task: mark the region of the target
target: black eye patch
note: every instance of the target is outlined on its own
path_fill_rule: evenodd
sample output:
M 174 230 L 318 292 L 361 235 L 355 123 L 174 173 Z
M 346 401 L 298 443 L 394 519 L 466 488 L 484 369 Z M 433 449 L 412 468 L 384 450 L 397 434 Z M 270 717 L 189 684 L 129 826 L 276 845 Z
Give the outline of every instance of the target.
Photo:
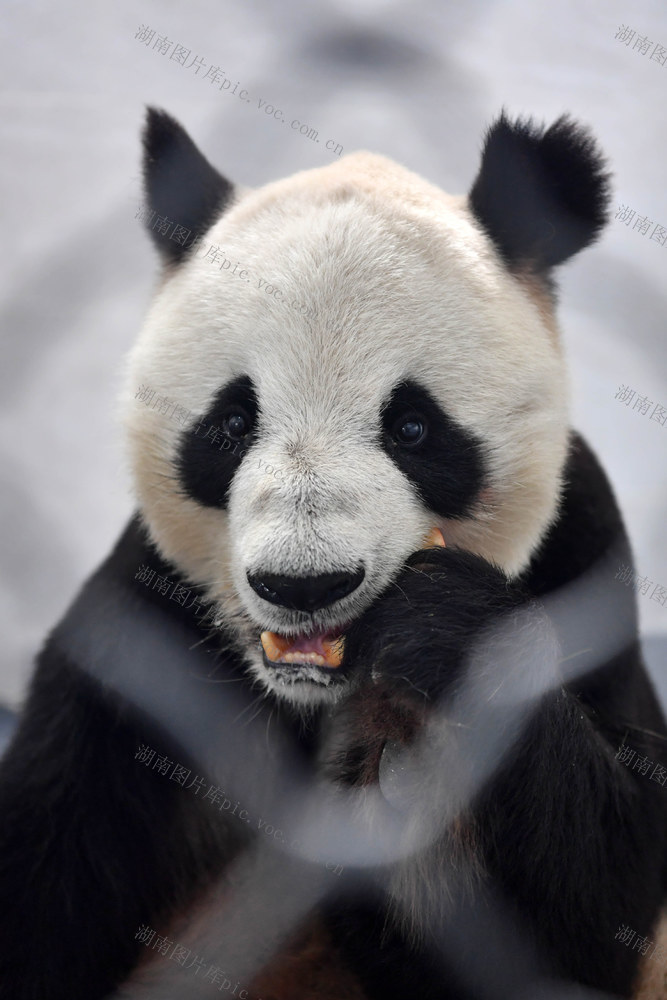
M 190 498 L 206 506 L 224 509 L 227 505 L 229 488 L 245 452 L 254 440 L 259 407 L 253 383 L 248 376 L 241 376 L 220 389 L 204 416 L 182 434 L 177 459 L 178 476 L 185 492 Z
M 397 466 L 409 479 L 428 508 L 441 516 L 462 517 L 469 512 L 484 484 L 485 474 L 482 444 L 477 437 L 450 418 L 427 390 L 414 381 L 407 381 L 397 385 L 381 410 L 382 440 L 384 449 Z

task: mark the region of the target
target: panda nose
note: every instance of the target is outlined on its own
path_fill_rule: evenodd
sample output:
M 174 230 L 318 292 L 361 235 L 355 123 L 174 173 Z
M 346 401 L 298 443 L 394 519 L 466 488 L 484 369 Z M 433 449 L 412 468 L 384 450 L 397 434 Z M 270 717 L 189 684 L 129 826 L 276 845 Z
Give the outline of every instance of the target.
M 365 570 L 361 567 L 354 573 L 342 572 L 306 577 L 297 577 L 269 574 L 247 574 L 248 583 L 261 598 L 273 604 L 304 612 L 313 612 L 329 605 L 353 592 L 361 583 L 365 575 Z

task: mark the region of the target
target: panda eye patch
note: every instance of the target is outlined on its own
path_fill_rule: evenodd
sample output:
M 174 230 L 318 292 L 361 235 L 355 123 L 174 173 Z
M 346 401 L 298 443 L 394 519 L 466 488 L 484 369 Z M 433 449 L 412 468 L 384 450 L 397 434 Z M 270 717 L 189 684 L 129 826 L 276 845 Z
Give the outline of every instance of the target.
M 222 422 L 222 428 L 225 434 L 231 439 L 237 441 L 243 440 L 250 432 L 252 428 L 252 420 L 242 408 L 238 407 L 224 416 Z
M 231 484 L 245 453 L 254 441 L 259 415 L 259 405 L 256 390 L 249 376 L 245 375 L 236 378 L 221 387 L 199 422 L 183 432 L 176 461 L 180 481 L 187 496 L 204 506 L 225 509 Z
M 447 414 L 444 400 L 439 400 L 416 380 L 406 380 L 396 385 L 383 402 L 380 412 L 380 442 L 388 457 L 409 480 L 424 504 L 433 512 L 446 517 L 464 517 L 473 508 L 486 480 L 484 449 L 481 439 Z
M 427 435 L 427 420 L 420 415 L 415 413 L 408 413 L 399 418 L 394 424 L 392 430 L 392 437 L 395 442 L 401 446 L 411 448 L 421 444 L 425 439 Z

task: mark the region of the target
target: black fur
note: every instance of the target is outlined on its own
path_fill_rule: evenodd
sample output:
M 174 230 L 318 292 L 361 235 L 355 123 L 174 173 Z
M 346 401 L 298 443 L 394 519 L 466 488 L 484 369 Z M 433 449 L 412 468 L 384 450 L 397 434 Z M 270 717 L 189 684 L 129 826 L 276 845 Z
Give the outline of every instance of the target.
M 504 261 L 509 267 L 544 274 L 594 241 L 605 224 L 609 200 L 609 174 L 604 171 L 605 162 L 593 138 L 582 126 L 564 114 L 547 129 L 537 125 L 530 119 L 519 119 L 512 124 L 503 113 L 487 132 L 480 169 L 469 196 L 471 210 L 491 238 Z
M 144 158 L 143 167 L 146 202 L 157 218 L 150 217 L 147 228 L 163 260 L 169 264 L 176 264 L 184 258 L 197 236 L 202 235 L 216 220 L 233 197 L 233 185 L 211 166 L 179 123 L 164 111 L 149 107 L 143 133 Z M 182 240 L 174 240 L 174 223 L 187 231 Z M 171 224 L 164 233 L 158 223 L 158 219 L 169 220 Z
M 240 376 L 232 382 L 222 387 L 214 398 L 205 415 L 182 434 L 177 461 L 179 478 L 186 494 L 203 505 L 224 509 L 227 505 L 228 492 L 241 458 L 252 442 L 259 411 L 259 405 L 253 384 L 249 376 Z M 232 440 L 224 427 L 227 416 L 240 411 L 247 415 L 251 430 L 243 440 Z
M 446 517 L 461 517 L 468 513 L 484 484 L 484 455 L 482 443 L 445 413 L 426 389 L 412 380 L 397 385 L 382 409 L 382 437 L 383 445 L 389 456 L 412 483 L 426 506 L 436 513 Z M 405 447 L 395 441 L 392 431 L 401 420 L 422 417 L 426 424 L 426 433 L 422 442 L 412 447 Z

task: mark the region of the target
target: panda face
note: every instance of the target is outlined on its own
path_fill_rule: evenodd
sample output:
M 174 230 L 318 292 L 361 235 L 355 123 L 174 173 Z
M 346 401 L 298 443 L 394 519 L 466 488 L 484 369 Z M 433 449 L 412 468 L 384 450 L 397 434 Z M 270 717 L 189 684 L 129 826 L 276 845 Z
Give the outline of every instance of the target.
M 448 546 L 463 547 L 516 574 L 524 568 L 556 512 L 567 439 L 565 370 L 545 290 L 507 268 L 464 199 L 447 195 L 382 157 L 361 153 L 250 192 L 237 193 L 208 231 L 204 246 L 221 247 L 231 266 L 224 268 L 200 251 L 169 265 L 129 362 L 124 414 L 140 511 L 159 550 L 218 604 L 220 626 L 233 636 L 253 675 L 267 690 L 305 706 L 341 698 L 351 682 L 339 641 L 349 625 L 392 584 L 409 553 L 424 546 L 428 531 L 438 526 Z M 142 382 L 202 418 L 184 428 L 133 398 Z

